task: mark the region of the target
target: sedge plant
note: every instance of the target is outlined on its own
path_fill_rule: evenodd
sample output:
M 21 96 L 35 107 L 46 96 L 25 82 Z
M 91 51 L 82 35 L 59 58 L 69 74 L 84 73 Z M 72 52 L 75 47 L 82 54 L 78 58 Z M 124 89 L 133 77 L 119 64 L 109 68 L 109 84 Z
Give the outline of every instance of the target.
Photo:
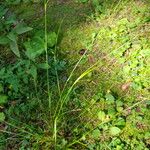
M 65 83 L 63 88 L 61 92 L 59 78 L 57 69 L 55 66 L 55 71 L 57 83 L 57 87 L 59 98 L 56 104 L 55 103 L 52 103 L 52 95 L 50 91 L 49 74 L 49 70 L 47 67 L 47 86 L 48 100 L 49 104 L 50 114 L 52 118 L 53 123 L 52 128 L 53 126 L 53 135 L 55 146 L 56 149 L 57 145 L 57 138 L 58 126 L 61 121 L 62 116 L 63 112 L 63 108 L 64 108 L 66 103 L 68 102 L 69 96 L 71 92 L 77 83 L 79 83 L 81 79 L 97 68 L 98 63 L 96 63 L 90 67 L 79 76 L 72 84 L 68 89 L 67 86 L 69 82 L 74 74 L 75 71 L 82 60 L 87 52 L 87 49 L 77 62 L 70 74 L 68 78 Z M 49 65 L 48 62 L 48 40 L 47 33 L 48 35 L 47 28 L 47 5 L 49 1 L 45 0 L 44 2 L 45 18 L 44 16 L 45 24 L 45 48 L 46 60 L 46 64 Z M 56 64 L 57 58 L 57 46 L 58 38 L 62 23 L 64 19 L 63 19 L 59 27 L 57 34 L 56 42 L 54 53 L 54 61 Z M 51 112 L 52 108 L 53 107 L 55 108 L 54 113 Z M 56 106 L 54 106 L 55 104 Z M 93 42 L 92 43 L 93 45 Z

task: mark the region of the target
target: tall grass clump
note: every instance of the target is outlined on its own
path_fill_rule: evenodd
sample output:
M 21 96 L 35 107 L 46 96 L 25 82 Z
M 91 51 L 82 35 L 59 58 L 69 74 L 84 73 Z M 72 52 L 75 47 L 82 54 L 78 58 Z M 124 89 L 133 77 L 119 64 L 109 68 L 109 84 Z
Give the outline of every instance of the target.
M 76 85 L 76 84 L 80 82 L 80 80 L 91 72 L 96 69 L 98 63 L 96 63 L 90 67 L 85 71 L 68 87 L 68 84 L 75 72 L 78 66 L 82 60 L 85 55 L 87 51 L 84 52 L 84 53 L 77 62 L 70 74 L 64 85 L 62 89 L 61 90 L 60 85 L 59 78 L 57 69 L 55 66 L 55 72 L 57 83 L 57 93 L 58 93 L 56 102 L 51 101 L 53 100 L 52 98 L 54 95 L 53 96 L 51 91 L 50 93 L 50 86 L 49 79 L 50 81 L 49 74 L 49 70 L 47 67 L 47 75 L 46 73 L 47 79 L 47 86 L 48 100 L 49 104 L 50 118 L 51 120 L 49 121 L 51 125 L 49 126 L 52 127 L 53 135 L 53 136 L 49 138 L 53 138 L 54 140 L 55 149 L 57 149 L 57 145 L 58 141 L 57 140 L 58 132 L 62 132 L 58 130 L 60 129 L 59 124 L 61 127 L 61 123 L 63 123 L 63 120 L 65 112 L 65 107 L 67 107 L 67 104 L 69 100 L 69 97 L 73 89 Z M 44 16 L 45 24 L 45 45 L 44 43 L 46 58 L 46 64 L 49 65 L 48 58 L 48 52 L 47 33 L 48 35 L 47 30 L 47 7 L 48 1 L 46 0 L 44 2 L 45 18 Z M 64 19 L 63 19 L 59 26 L 57 34 L 56 43 L 54 50 L 54 61 L 56 64 L 57 60 L 57 46 L 58 38 L 60 31 L 62 23 Z M 72 109 L 71 107 L 70 109 Z

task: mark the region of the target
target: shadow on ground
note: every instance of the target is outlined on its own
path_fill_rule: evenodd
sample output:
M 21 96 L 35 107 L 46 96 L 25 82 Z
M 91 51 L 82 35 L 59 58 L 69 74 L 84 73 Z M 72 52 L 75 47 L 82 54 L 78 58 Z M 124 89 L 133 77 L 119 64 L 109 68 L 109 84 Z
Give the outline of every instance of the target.
M 85 22 L 87 16 L 89 16 L 92 12 L 90 5 L 86 4 L 85 5 L 83 4 L 78 3 L 72 0 L 55 0 L 48 2 L 47 14 L 48 28 L 52 30 L 58 30 L 58 27 L 62 21 L 63 19 L 63 23 L 62 25 L 63 29 L 67 29 L 72 26 L 76 26 L 79 24 L 83 22 Z M 17 6 L 16 6 L 13 8 L 15 12 L 16 12 L 20 19 L 24 20 L 30 25 L 37 29 L 41 29 L 44 28 L 44 5 L 41 3 L 36 3 L 34 4 L 24 4 Z

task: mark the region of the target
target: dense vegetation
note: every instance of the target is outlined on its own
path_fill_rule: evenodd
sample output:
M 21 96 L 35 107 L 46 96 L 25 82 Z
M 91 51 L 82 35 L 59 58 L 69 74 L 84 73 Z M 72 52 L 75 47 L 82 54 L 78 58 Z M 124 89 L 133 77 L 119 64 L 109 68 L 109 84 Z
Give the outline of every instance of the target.
M 2 0 L 0 3 L 0 149 L 3 150 L 105 150 L 146 150 L 150 149 L 150 115 L 149 111 L 150 105 L 150 37 L 150 5 L 149 1 L 135 0 L 122 0 L 118 1 L 114 0 Z

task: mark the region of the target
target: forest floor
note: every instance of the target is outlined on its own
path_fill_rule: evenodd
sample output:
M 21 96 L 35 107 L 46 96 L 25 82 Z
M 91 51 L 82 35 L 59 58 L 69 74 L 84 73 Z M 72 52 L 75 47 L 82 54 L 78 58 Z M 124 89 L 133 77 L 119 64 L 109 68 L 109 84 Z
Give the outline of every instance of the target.
M 79 82 L 73 89 L 66 109 L 62 124 L 58 130 L 58 144 L 55 149 L 73 150 L 75 149 L 84 150 L 84 149 L 91 150 L 124 150 L 128 149 L 135 150 L 148 150 L 150 147 L 150 116 L 149 112 L 150 104 L 150 39 L 150 2 L 141 0 L 121 1 L 117 3 L 111 3 L 107 1 L 100 4 L 99 10 L 95 10 L 95 7 L 90 3 L 78 3 L 72 0 L 55 0 L 48 3 L 47 14 L 47 20 L 48 32 L 52 31 L 57 33 L 60 27 L 59 37 L 57 45 L 58 57 L 62 62 L 62 69 L 58 75 L 58 79 L 62 88 L 64 81 L 75 67 L 69 87 L 79 78 L 83 75 L 88 74 L 83 78 L 81 78 Z M 41 127 L 35 136 L 26 135 L 25 139 L 20 138 L 23 142 L 18 144 L 16 139 L 12 137 L 12 141 L 6 144 L 9 150 L 13 147 L 9 145 L 16 143 L 18 150 L 33 149 L 54 149 L 51 145 L 52 141 L 48 138 L 52 136 L 49 130 L 50 126 L 45 128 L 44 123 L 48 124 L 48 117 L 46 121 L 36 122 Z M 25 21 L 29 26 L 33 28 L 33 34 L 40 30 L 44 30 L 44 8 L 38 3 L 32 5 L 24 4 L 20 6 L 15 6 L 10 9 L 16 13 L 18 19 Z M 27 131 L 34 131 L 34 127 L 28 127 L 29 123 L 34 123 L 34 119 L 25 123 Z M 4 57 L 12 58 L 12 54 L 5 53 L 0 55 Z M 96 68 L 91 72 L 86 71 L 94 66 Z M 24 132 L 23 124 L 20 128 Z M 57 97 L 55 91 L 54 99 Z M 8 60 L 4 62 L 9 62 Z

